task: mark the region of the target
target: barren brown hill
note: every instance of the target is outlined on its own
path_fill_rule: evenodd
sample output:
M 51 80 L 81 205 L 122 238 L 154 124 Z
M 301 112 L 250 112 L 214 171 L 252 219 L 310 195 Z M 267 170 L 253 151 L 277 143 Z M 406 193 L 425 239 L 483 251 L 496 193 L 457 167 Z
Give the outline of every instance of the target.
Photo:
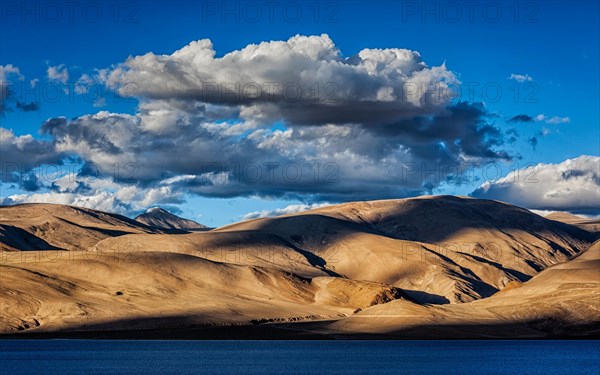
M 133 233 L 153 233 L 157 231 L 124 216 L 79 207 L 51 204 L 21 204 L 12 206 L 0 206 L 0 250 L 52 250 L 56 249 L 73 250 L 86 249 L 105 238 Z
M 175 328 L 279 322 L 310 321 L 349 318 L 327 328 L 326 332 L 359 333 L 363 330 L 355 324 L 361 319 L 389 311 L 403 318 L 390 324 L 402 323 L 408 313 L 419 316 L 416 327 L 445 315 L 468 320 L 470 310 L 454 306 L 475 306 L 473 322 L 479 324 L 495 309 L 513 306 L 506 302 L 488 306 L 483 302 L 501 300 L 501 296 L 520 295 L 536 279 L 526 282 L 544 269 L 568 261 L 590 245 L 593 237 L 590 233 L 567 224 L 545 219 L 526 210 L 499 202 L 453 197 L 421 197 L 410 199 L 349 203 L 277 218 L 252 220 L 205 232 L 180 234 L 159 233 L 122 216 L 60 205 L 26 205 L 1 208 L 3 227 L 11 229 L 0 240 L 14 254 L 16 250 L 75 249 L 82 251 L 59 251 L 57 256 L 29 260 L 21 257 L 3 258 L 0 264 L 0 332 L 33 332 L 62 330 Z M 377 322 L 373 332 L 393 332 L 397 329 Z M 541 298 L 554 306 L 553 293 L 540 291 Z M 550 311 L 559 315 L 562 307 Z M 382 310 L 369 306 L 383 304 Z M 594 291 L 586 286 L 581 293 Z
M 266 233 L 276 236 L 321 259 L 323 267 L 347 278 L 382 282 L 406 289 L 418 301 L 431 303 L 466 302 L 492 295 L 512 281 L 524 282 L 546 267 L 565 261 L 590 245 L 595 238 L 590 233 L 559 222 L 548 220 L 525 209 L 495 201 L 449 196 L 438 196 L 393 200 L 348 203 L 270 219 L 258 219 L 235 224 L 214 230 L 218 232 L 238 233 L 243 231 Z
M 106 329 L 160 328 L 211 325 L 250 324 L 254 321 L 294 321 L 338 318 L 352 314 L 355 310 L 402 297 L 401 290 L 374 282 L 362 282 L 330 277 L 302 278 L 290 273 L 272 269 L 215 262 L 196 256 L 174 253 L 148 251 L 128 254 L 126 259 L 113 254 L 95 256 L 78 253 L 68 259 L 40 262 L 16 262 L 0 266 L 2 281 L 0 288 L 3 303 L 0 307 L 0 332 L 45 331 L 68 329 L 84 330 L 101 324 Z
M 600 240 L 582 254 L 570 261 L 549 268 L 522 285 L 500 292 L 490 298 L 459 305 L 431 306 L 422 306 L 406 301 L 393 301 L 384 305 L 368 308 L 353 316 L 333 323 L 328 328 L 329 334 L 382 334 L 394 337 L 442 337 L 467 338 L 528 337 L 533 338 L 575 336 L 600 336 Z
M 558 221 L 572 225 L 580 228 L 592 233 L 596 233 L 596 235 L 600 235 L 600 219 L 590 219 L 576 215 L 571 214 L 566 212 L 554 212 L 544 217 L 548 219 Z
M 136 217 L 135 220 L 150 227 L 167 230 L 205 230 L 209 228 L 192 220 L 182 218 L 158 207 L 154 207 L 149 209 L 144 213 Z

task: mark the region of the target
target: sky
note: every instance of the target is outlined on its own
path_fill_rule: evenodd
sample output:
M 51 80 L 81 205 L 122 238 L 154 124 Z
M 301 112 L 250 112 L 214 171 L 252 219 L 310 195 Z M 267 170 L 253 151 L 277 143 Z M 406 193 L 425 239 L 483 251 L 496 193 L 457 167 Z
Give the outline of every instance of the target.
M 600 9 L 597 1 L 478 1 L 474 2 L 360 1 L 267 2 L 181 1 L 54 1 L 50 2 L 6 1 L 0 6 L 1 204 L 47 202 L 79 205 L 134 216 L 155 205 L 210 226 L 219 226 L 243 219 L 288 213 L 345 201 L 398 198 L 430 194 L 455 194 L 500 200 L 541 211 L 563 210 L 588 215 L 600 215 L 600 110 L 599 67 Z

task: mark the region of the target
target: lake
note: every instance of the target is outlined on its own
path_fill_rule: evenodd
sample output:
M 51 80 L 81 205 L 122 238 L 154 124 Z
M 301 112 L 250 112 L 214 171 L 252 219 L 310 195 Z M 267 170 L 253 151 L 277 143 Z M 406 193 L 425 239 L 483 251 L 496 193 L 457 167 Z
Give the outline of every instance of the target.
M 0 373 L 5 374 L 191 374 L 322 374 L 327 373 L 344 374 L 543 374 L 600 374 L 600 341 L 351 341 L 135 341 L 113 340 L 0 340 Z

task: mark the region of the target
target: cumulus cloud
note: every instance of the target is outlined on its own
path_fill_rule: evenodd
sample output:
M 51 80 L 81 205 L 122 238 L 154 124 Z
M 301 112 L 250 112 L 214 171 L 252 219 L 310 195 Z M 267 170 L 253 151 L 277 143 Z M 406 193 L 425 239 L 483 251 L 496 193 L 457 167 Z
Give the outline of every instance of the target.
M 526 82 L 529 81 L 533 81 L 533 78 L 527 74 L 524 75 L 520 74 L 516 74 L 512 73 L 507 79 L 514 80 L 520 83 Z
M 195 101 L 217 105 L 242 105 L 244 117 L 252 117 L 256 113 L 298 124 L 388 123 L 443 109 L 451 97 L 451 86 L 458 83 L 455 75 L 444 66 L 430 67 L 422 60 L 419 52 L 403 49 L 364 49 L 354 56 L 344 57 L 327 35 L 317 36 L 295 36 L 286 41 L 275 41 L 252 44 L 217 58 L 211 40 L 205 39 L 193 42 L 170 55 L 157 55 L 153 53 L 132 57 L 112 70 L 105 72 L 106 84 L 128 95 L 134 86 L 136 95 L 143 98 Z
M 246 220 L 259 218 L 274 217 L 288 214 L 292 214 L 323 207 L 329 206 L 329 203 L 323 203 L 319 204 L 301 204 L 289 205 L 285 207 L 272 210 L 268 210 L 256 211 L 248 213 L 242 216 L 242 220 Z
M 525 207 L 538 210 L 567 211 L 575 213 L 600 214 L 600 157 L 583 155 L 573 159 L 569 159 L 557 164 L 546 164 L 542 163 L 510 173 L 505 177 L 495 181 L 487 181 L 470 194 L 474 197 L 499 200 Z
M 279 129 L 255 126 L 246 122 L 232 124 L 207 120 L 206 112 L 170 107 L 144 108 L 137 116 L 104 112 L 71 120 L 64 118 L 50 119 L 43 124 L 42 131 L 52 136 L 57 153 L 76 154 L 87 162 L 103 165 L 135 165 L 135 175 L 117 176 L 117 180 L 124 182 L 133 179 L 148 186 L 166 178 L 185 176 L 174 183 L 182 189 L 195 194 L 220 197 L 250 196 L 297 198 L 304 195 L 320 201 L 365 199 L 402 196 L 424 191 L 431 175 L 421 179 L 421 173 L 406 177 L 406 167 L 460 164 L 467 160 L 483 160 L 509 158 L 508 154 L 494 149 L 502 144 L 504 134 L 486 122 L 483 107 L 461 102 L 434 117 L 400 121 L 394 127 L 378 126 L 365 127 L 360 124 L 287 127 Z M 167 131 L 175 123 L 178 131 Z
M 509 118 L 508 122 L 514 123 L 517 122 L 529 123 L 527 122 L 534 122 L 534 118 L 526 114 L 521 114 L 513 116 L 510 120 Z
M 5 205 L 24 203 L 53 203 L 79 206 L 127 215 L 132 215 L 143 211 L 148 207 L 160 204 L 182 204 L 185 200 L 183 194 L 175 191 L 167 184 L 158 184 L 153 187 L 142 187 L 138 185 L 127 185 L 115 183 L 111 178 L 89 178 L 73 173 L 68 173 L 54 178 L 47 187 L 47 191 L 33 194 L 15 194 L 1 199 L 0 204 Z
M 549 124 L 556 124 L 567 123 L 571 122 L 569 117 L 565 117 L 555 116 L 550 117 L 544 114 L 538 114 L 535 118 L 536 121 L 544 121 Z
M 0 152 L 2 156 L 2 172 L 1 181 L 15 181 L 18 174 L 25 174 L 29 172 L 37 166 L 44 164 L 60 164 L 65 155 L 56 150 L 52 142 L 47 141 L 37 140 L 30 135 L 16 136 L 12 130 L 0 128 Z
M 568 117 L 563 117 L 555 116 L 548 119 L 546 119 L 546 122 L 550 124 L 555 124 L 568 123 L 570 122 L 570 118 Z
M 88 93 L 90 87 L 94 85 L 95 81 L 91 76 L 87 74 L 83 74 L 76 82 L 74 86 L 74 89 L 75 93 L 82 95 Z
M 425 63 L 418 52 L 404 49 L 364 49 L 354 56 L 345 57 L 327 35 L 315 36 L 295 36 L 286 41 L 272 41 L 249 46 L 218 57 L 209 39 L 196 41 L 169 55 L 148 54 L 128 58 L 125 62 L 97 72 L 94 77 L 82 76 L 75 85 L 75 91 L 83 93 L 98 80 L 122 95 L 139 99 L 136 114 L 123 114 L 104 111 L 71 119 L 57 116 L 44 122 L 40 131 L 52 140 L 42 144 L 48 147 L 48 158 L 67 155 L 81 159 L 85 165 L 80 174 L 84 177 L 93 172 L 95 165 L 116 167 L 120 172 L 112 176 L 115 183 L 140 189 L 168 186 L 172 194 L 194 194 L 213 197 L 253 196 L 298 199 L 310 203 L 398 197 L 429 193 L 444 180 L 420 170 L 512 158 L 504 148 L 505 131 L 496 126 L 482 103 L 457 102 L 452 88 L 460 82 L 445 65 L 431 67 Z M 64 66 L 57 66 L 49 75 L 61 80 L 69 73 Z M 53 192 L 53 194 L 78 194 L 79 192 Z
M 69 78 L 69 72 L 67 68 L 64 64 L 61 64 L 57 66 L 49 66 L 47 70 L 47 75 L 49 80 L 59 82 L 65 84 L 68 82 Z
M 147 54 L 133 57 L 111 69 L 100 71 L 96 77 L 124 95 L 134 94 L 140 101 L 138 113 L 131 115 L 103 112 L 74 119 L 54 118 L 43 124 L 42 131 L 53 136 L 57 151 L 75 154 L 92 163 L 136 163 L 136 180 L 146 184 L 179 176 L 194 176 L 178 181 L 181 188 L 193 193 L 210 196 L 255 195 L 285 197 L 310 196 L 321 201 L 404 195 L 431 188 L 431 180 L 403 178 L 405 165 L 461 164 L 467 160 L 509 159 L 510 155 L 502 149 L 503 132 L 488 120 L 488 115 L 483 104 L 452 101 L 452 86 L 459 82 L 445 66 L 429 67 L 417 52 L 403 49 L 364 49 L 354 56 L 344 57 L 327 35 L 306 37 L 296 36 L 286 40 L 260 43 L 217 57 L 210 40 L 196 41 L 170 55 Z
M 22 74 L 20 73 L 20 69 L 17 67 L 11 64 L 6 64 L 8 65 L 0 65 L 0 82 L 6 82 L 10 74 L 15 75 L 19 80 L 23 80 L 24 78 Z
M 24 80 L 24 76 L 20 72 L 19 68 L 11 64 L 5 65 L 0 65 L 0 115 L 8 110 L 8 104 L 9 98 L 13 95 L 13 91 L 10 87 L 12 80 L 16 79 L 16 80 L 20 81 Z
M 25 112 L 31 112 L 39 110 L 39 102 L 34 101 L 28 102 L 19 100 L 16 88 L 18 87 L 17 82 L 25 80 L 25 76 L 21 73 L 19 68 L 11 64 L 0 65 L 0 115 L 15 110 Z M 38 80 L 36 79 L 30 81 L 31 86 L 33 89 L 38 82 Z

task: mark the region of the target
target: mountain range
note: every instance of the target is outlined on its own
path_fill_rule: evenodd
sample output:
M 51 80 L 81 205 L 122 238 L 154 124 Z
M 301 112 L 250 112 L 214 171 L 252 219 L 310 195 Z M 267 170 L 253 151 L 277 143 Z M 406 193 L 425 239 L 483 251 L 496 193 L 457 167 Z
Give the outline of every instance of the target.
M 600 328 L 600 248 L 598 227 L 592 221 L 559 215 L 543 217 L 525 209 L 501 202 L 454 196 L 428 196 L 406 199 L 346 203 L 273 218 L 252 219 L 212 230 L 156 207 L 133 220 L 123 216 L 76 207 L 46 204 L 29 204 L 0 207 L 0 299 L 0 332 L 5 336 L 69 336 L 187 338 L 503 338 L 598 337 Z
M 154 228 L 168 230 L 205 230 L 207 227 L 193 220 L 185 219 L 171 213 L 170 212 L 159 207 L 154 207 L 149 209 L 144 213 L 136 217 L 135 220 Z

